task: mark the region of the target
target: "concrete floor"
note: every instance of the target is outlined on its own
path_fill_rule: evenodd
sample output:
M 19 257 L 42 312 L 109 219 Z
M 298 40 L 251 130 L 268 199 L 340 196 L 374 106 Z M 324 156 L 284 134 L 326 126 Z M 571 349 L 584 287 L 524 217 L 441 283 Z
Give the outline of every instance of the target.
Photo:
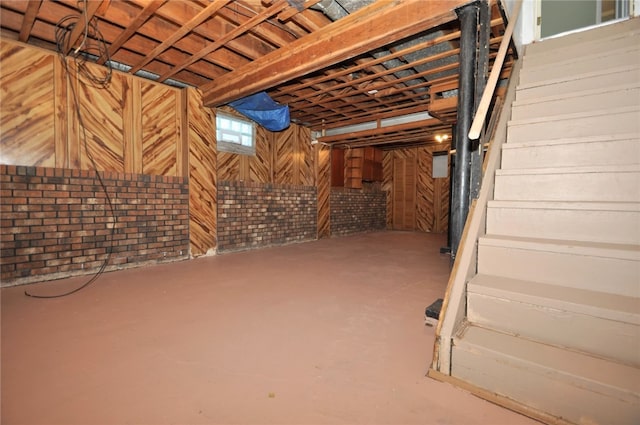
M 60 299 L 40 300 L 23 296 L 24 286 L 2 289 L 1 423 L 8 424 L 437 424 L 534 424 L 538 423 L 480 399 L 450 385 L 424 377 L 432 356 L 434 329 L 423 324 L 424 308 L 444 293 L 449 271 L 449 257 L 438 254 L 445 241 L 444 236 L 403 232 L 379 232 L 218 256 L 104 274 L 97 282 L 74 295 Z M 55 293 L 84 283 L 86 277 L 28 286 L 32 293 Z

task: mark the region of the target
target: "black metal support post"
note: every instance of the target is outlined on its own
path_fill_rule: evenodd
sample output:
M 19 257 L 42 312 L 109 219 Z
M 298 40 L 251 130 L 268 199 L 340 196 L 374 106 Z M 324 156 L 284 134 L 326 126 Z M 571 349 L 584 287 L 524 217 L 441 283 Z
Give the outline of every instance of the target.
M 463 7 L 457 10 L 461 25 L 460 48 L 460 60 L 456 133 L 455 138 L 456 157 L 455 176 L 455 185 L 452 190 L 451 215 L 452 220 L 450 224 L 452 232 L 451 249 L 452 259 L 456 256 L 469 208 L 470 180 L 470 141 L 468 135 L 473 118 L 475 85 L 477 33 L 479 4 L 476 2 Z
M 478 41 L 476 53 L 476 64 L 475 93 L 473 114 L 477 111 L 478 105 L 485 89 L 488 76 L 489 48 L 490 36 L 490 17 L 488 0 L 481 0 L 478 5 L 479 8 L 478 13 L 479 18 L 478 31 Z M 483 149 L 482 143 L 483 139 L 471 140 L 471 145 L 470 160 L 471 164 L 470 175 L 470 186 L 469 203 L 478 198 L 482 177 Z

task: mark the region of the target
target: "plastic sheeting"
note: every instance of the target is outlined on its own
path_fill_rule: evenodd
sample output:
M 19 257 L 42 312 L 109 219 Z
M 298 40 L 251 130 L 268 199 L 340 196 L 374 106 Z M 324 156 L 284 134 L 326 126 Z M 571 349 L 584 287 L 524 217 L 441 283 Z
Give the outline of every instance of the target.
M 272 100 L 265 92 L 261 92 L 229 103 L 229 105 L 245 116 L 253 120 L 268 130 L 273 131 L 280 131 L 286 129 L 290 124 L 289 107 L 278 103 Z

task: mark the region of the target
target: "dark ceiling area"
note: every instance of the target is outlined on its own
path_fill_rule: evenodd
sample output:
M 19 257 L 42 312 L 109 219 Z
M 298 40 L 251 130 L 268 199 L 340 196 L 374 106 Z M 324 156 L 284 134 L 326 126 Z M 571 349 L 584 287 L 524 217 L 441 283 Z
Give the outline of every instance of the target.
M 84 0 L 36 1 L 4 0 L 0 2 L 0 24 L 3 37 L 69 55 L 82 56 L 90 61 L 166 84 L 198 87 L 202 92 L 206 106 L 215 107 L 264 90 L 276 101 L 289 106 L 292 122 L 310 127 L 323 143 L 339 146 L 378 146 L 386 149 L 435 143 L 435 135 L 449 134 L 456 119 L 460 30 L 454 9 L 470 2 L 466 0 L 431 1 L 419 0 L 390 1 L 384 0 L 182 0 Z M 498 49 L 506 26 L 499 2 L 491 1 L 490 63 Z M 502 71 L 508 77 L 513 58 L 508 58 Z

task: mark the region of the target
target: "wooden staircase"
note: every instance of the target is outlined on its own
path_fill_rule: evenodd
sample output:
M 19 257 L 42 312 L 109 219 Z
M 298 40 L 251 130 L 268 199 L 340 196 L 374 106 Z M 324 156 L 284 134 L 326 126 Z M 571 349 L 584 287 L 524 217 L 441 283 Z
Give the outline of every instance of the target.
M 502 152 L 501 168 L 496 171 L 493 197 L 486 206 L 486 233 L 477 238 L 477 274 L 466 280 L 466 313 L 451 336 L 450 349 L 447 370 L 438 370 L 483 396 L 547 422 L 586 424 L 640 424 L 640 18 L 529 45 L 525 53 Z

